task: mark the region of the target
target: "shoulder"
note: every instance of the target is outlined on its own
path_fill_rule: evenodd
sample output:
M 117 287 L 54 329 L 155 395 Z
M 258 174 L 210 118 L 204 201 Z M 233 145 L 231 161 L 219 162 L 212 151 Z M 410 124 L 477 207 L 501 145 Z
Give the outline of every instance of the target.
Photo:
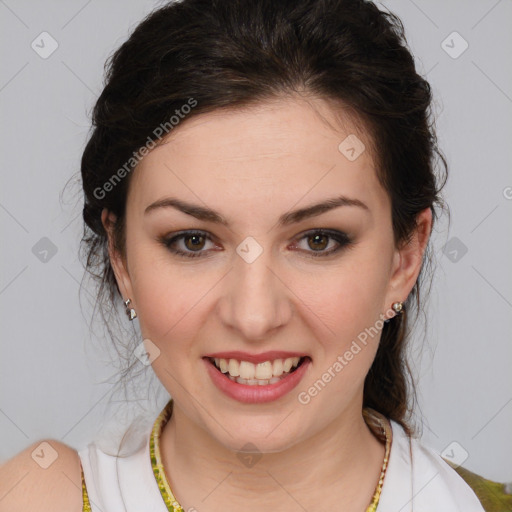
M 82 512 L 82 489 L 80 459 L 76 450 L 58 440 L 46 439 L 35 442 L 13 457 L 0 465 L 0 512 L 20 512 L 28 510 L 37 510 L 41 512 L 51 511 Z

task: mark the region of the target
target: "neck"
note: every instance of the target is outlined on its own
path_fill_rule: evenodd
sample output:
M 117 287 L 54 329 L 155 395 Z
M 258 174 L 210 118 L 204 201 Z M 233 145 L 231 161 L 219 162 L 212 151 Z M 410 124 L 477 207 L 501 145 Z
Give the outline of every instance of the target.
M 195 509 L 206 512 L 240 508 L 249 512 L 262 510 L 262 506 L 277 511 L 299 507 L 309 510 L 327 507 L 340 510 L 365 510 L 370 502 L 380 475 L 384 454 L 384 446 L 376 439 L 367 426 L 363 418 L 360 405 L 356 404 L 331 422 L 322 430 L 302 442 L 277 453 L 252 454 L 261 458 L 254 463 L 222 445 L 205 430 L 188 418 L 175 402 L 172 415 L 165 426 L 160 438 L 162 461 L 173 493 L 184 510 Z

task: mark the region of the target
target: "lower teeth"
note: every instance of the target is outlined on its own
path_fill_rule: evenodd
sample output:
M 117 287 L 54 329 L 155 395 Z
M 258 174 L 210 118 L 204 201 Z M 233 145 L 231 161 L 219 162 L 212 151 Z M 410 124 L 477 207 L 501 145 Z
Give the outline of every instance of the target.
M 273 377 L 270 379 L 262 380 L 264 379 L 244 379 L 240 377 L 234 377 L 228 374 L 224 374 L 232 381 L 236 382 L 240 384 L 251 385 L 262 385 L 273 384 L 280 381 L 280 380 L 288 375 L 287 373 L 280 377 Z

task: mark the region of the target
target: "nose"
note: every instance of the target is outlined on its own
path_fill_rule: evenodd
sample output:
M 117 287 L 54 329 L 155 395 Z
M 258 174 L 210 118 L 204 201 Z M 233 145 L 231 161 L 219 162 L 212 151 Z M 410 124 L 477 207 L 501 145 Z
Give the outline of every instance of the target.
M 254 261 L 250 262 L 237 254 L 234 258 L 233 266 L 225 279 L 221 297 L 218 304 L 218 309 L 221 320 L 228 327 L 237 331 L 239 337 L 249 340 L 265 340 L 275 334 L 275 330 L 285 325 L 292 315 L 293 307 L 290 299 L 293 294 L 287 285 L 284 275 L 280 275 L 276 264 L 272 262 L 272 256 L 269 251 L 264 250 Z

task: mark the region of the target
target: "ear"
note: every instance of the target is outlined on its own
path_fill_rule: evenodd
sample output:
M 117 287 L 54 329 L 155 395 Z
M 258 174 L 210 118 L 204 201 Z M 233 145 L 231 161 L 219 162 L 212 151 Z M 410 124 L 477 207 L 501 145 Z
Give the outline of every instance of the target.
M 393 266 L 384 308 L 385 311 L 389 310 L 393 302 L 404 302 L 413 288 L 417 280 L 423 260 L 424 253 L 430 237 L 432 225 L 432 212 L 430 208 L 426 208 L 417 215 L 416 220 L 416 227 L 411 236 L 409 241 L 403 243 L 401 247 L 396 249 L 394 255 Z
M 119 289 L 124 300 L 131 298 L 132 302 L 131 307 L 134 307 L 134 302 L 131 281 L 127 268 L 126 260 L 123 257 L 115 247 L 114 240 L 114 227 L 117 220 L 116 215 L 104 208 L 101 214 L 101 220 L 106 232 L 108 236 L 108 249 L 110 261 L 112 266 Z

